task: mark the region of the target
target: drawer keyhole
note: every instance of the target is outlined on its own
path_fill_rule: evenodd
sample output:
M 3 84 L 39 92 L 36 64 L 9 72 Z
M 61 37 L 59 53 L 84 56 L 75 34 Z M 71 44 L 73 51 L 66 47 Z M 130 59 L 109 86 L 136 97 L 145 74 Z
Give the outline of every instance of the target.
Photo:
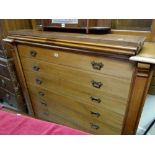
M 33 70 L 35 71 L 39 71 L 40 69 L 40 67 L 38 66 L 33 66 Z
M 37 94 L 41 97 L 45 95 L 44 92 L 41 91 Z
M 98 62 L 100 63 L 93 61 L 92 60 L 91 64 L 93 68 L 93 69 L 100 70 L 102 69 L 104 65 L 103 64 L 102 62 Z
M 97 97 L 93 96 L 91 96 L 90 99 L 95 102 L 100 103 L 101 101 L 101 99 Z
M 90 114 L 95 116 L 98 117 L 100 116 L 100 113 L 91 111 Z
M 36 57 L 37 53 L 35 50 L 31 50 L 30 53 L 30 54 L 32 57 Z
M 100 82 L 98 82 L 94 80 L 91 81 L 93 87 L 98 88 L 100 88 L 103 84 Z
M 91 128 L 96 130 L 99 129 L 99 126 L 95 124 L 91 123 L 90 124 Z
M 46 106 L 47 106 L 47 103 L 44 101 L 40 101 L 41 105 Z
M 42 80 L 37 78 L 36 81 L 37 84 L 40 85 L 42 84 Z

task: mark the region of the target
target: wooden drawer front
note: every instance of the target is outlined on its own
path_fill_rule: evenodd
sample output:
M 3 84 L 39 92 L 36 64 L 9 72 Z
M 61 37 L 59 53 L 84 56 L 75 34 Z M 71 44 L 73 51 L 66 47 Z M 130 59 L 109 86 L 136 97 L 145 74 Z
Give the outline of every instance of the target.
M 104 93 L 119 97 L 123 99 L 127 99 L 128 98 L 128 94 L 131 81 L 131 78 L 130 80 L 122 79 L 106 75 L 97 74 L 90 72 L 63 66 L 59 65 L 52 64 L 40 61 L 34 61 L 29 59 L 25 59 L 22 61 L 23 69 L 24 67 L 26 77 L 30 79 L 39 79 L 43 82 L 40 85 L 47 87 L 50 85 L 48 84 L 55 82 L 55 84 L 62 85 L 69 85 L 73 84 L 78 85 L 82 87 L 87 87 L 87 89 L 96 93 Z
M 103 109 L 96 108 L 95 106 L 88 106 L 87 104 L 83 104 L 81 103 L 70 99 L 65 96 L 59 95 L 52 93 L 51 92 L 44 89 L 40 89 L 39 87 L 30 86 L 29 84 L 29 90 L 31 95 L 31 99 L 33 103 L 34 102 L 43 110 L 45 115 L 47 115 L 50 113 L 54 113 L 61 116 L 62 118 L 62 116 L 67 119 L 72 119 L 77 115 L 76 119 L 80 121 L 83 118 L 79 116 L 82 115 L 87 118 L 88 118 L 89 122 L 91 119 L 91 122 L 103 124 L 103 126 L 106 126 L 110 128 L 110 127 L 116 129 L 117 131 L 121 131 L 123 119 L 123 116 L 113 112 Z M 41 96 L 38 94 L 42 92 L 45 95 Z M 36 104 L 35 106 L 34 104 L 34 110 L 35 108 Z
M 34 46 L 18 45 L 18 48 L 21 59 L 23 59 L 23 57 L 28 58 L 36 59 L 46 61 L 44 62 L 49 62 L 77 68 L 84 70 L 90 71 L 98 73 L 102 73 L 104 74 L 111 75 L 128 79 L 131 79 L 132 73 L 132 64 L 126 61 L 123 61 L 110 58 L 93 56 L 81 54 L 71 53 L 58 50 L 43 48 L 36 47 Z
M 66 81 L 57 77 L 54 76 L 52 80 L 49 76 L 49 79 L 48 80 L 47 76 L 41 74 L 38 76 L 30 72 L 26 72 L 25 70 L 25 72 L 27 83 L 33 84 L 40 87 L 45 88 L 53 92 L 55 92 L 58 94 L 63 94 L 71 98 L 74 98 L 79 101 L 85 103 L 89 104 L 93 104 L 97 106 L 105 107 L 110 110 L 122 114 L 126 113 L 125 112 L 126 105 L 127 101 L 127 98 L 125 99 L 114 94 L 109 93 L 105 91 L 98 91 L 94 89 L 89 89 L 91 88 L 82 85 L 73 83 L 70 81 Z M 38 80 L 42 81 L 40 82 L 42 83 L 38 83 Z
M 14 94 L 8 92 L 1 88 L 0 89 L 0 98 L 1 102 L 5 102 L 4 103 L 9 105 L 10 106 L 16 108 L 18 107 L 16 97 Z
M 15 92 L 13 84 L 11 80 L 0 75 L 0 87 L 1 87 L 13 93 Z

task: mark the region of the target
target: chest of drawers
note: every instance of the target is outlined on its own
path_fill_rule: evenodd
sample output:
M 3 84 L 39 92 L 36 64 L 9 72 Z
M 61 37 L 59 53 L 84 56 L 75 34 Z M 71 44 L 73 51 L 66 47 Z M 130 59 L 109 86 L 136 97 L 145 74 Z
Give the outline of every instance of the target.
M 24 94 L 29 106 L 29 112 L 38 118 L 62 124 L 88 132 L 94 134 L 134 134 L 137 126 L 143 102 L 149 83 L 148 79 L 152 76 L 152 71 L 149 64 L 145 64 L 129 61 L 129 56 L 135 54 L 139 48 L 135 48 L 138 44 L 133 43 L 130 41 L 129 43 L 125 42 L 125 46 L 113 41 L 113 46 L 106 40 L 100 40 L 100 45 L 94 44 L 90 41 L 81 43 L 76 35 L 70 39 L 61 41 L 60 33 L 58 33 L 59 38 L 49 38 L 49 33 L 40 33 L 38 37 L 38 32 L 34 32 L 33 36 L 29 35 L 30 31 L 28 31 L 26 36 L 24 31 L 14 33 L 8 37 L 5 41 L 14 43 L 15 50 L 13 53 L 16 60 L 16 68 L 18 71 Z M 60 38 L 60 42 L 56 40 Z M 134 122 L 130 122 L 132 118 Z M 101 46 L 103 43 L 104 47 Z
M 87 55 L 70 53 L 65 51 L 34 47 L 25 45 L 17 46 L 21 60 L 25 77 L 27 82 L 28 89 L 30 93 L 32 103 L 34 111 L 37 116 L 40 116 L 40 113 L 43 113 L 43 115 L 47 115 L 46 119 L 52 121 L 56 121 L 60 117 L 64 118 L 68 126 L 74 119 L 74 124 L 72 124 L 72 127 L 80 127 L 81 124 L 87 124 L 87 127 L 84 127 L 85 131 L 90 131 L 93 133 L 100 133 L 111 134 L 109 133 L 120 134 L 121 130 L 125 113 L 125 109 L 128 99 L 129 92 L 132 75 L 133 66 L 127 62 L 124 62 L 120 60 L 112 60 L 108 58 L 103 58 L 92 56 Z M 38 108 L 38 104 L 42 104 L 42 102 L 46 104 L 47 114 L 42 107 L 39 112 L 36 109 Z M 94 127 L 102 128 L 98 130 L 92 131 Z M 121 71 L 116 72 L 120 66 L 123 66 Z M 103 126 L 97 124 L 105 124 L 105 127 L 101 127 Z M 71 62 L 66 59 L 67 58 L 71 58 Z M 58 121 L 60 123 L 65 123 L 62 121 Z M 92 66 L 94 62 L 96 66 Z M 114 131 L 112 132 L 111 127 Z M 55 116 L 58 115 L 58 118 Z M 32 50 L 34 54 L 32 54 Z

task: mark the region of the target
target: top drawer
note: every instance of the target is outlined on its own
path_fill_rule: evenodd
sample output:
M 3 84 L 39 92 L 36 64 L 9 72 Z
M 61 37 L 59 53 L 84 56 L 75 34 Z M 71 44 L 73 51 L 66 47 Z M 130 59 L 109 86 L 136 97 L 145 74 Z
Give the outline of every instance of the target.
M 78 68 L 84 70 L 90 71 L 98 73 L 112 75 L 118 77 L 126 78 L 127 79 L 131 79 L 132 75 L 133 65 L 127 61 L 125 61 L 109 58 L 105 57 L 88 55 L 82 54 L 73 53 L 60 50 L 51 49 L 47 48 L 43 48 L 32 46 L 18 44 L 18 49 L 21 59 L 21 61 L 23 57 L 28 58 L 36 59 L 57 64 L 73 67 Z

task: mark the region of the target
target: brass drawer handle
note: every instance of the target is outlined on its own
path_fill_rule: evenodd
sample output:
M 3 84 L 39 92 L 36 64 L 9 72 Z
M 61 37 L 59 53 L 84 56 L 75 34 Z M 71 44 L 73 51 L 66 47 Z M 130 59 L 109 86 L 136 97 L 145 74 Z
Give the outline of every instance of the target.
M 100 82 L 98 82 L 94 80 L 91 81 L 91 82 L 93 86 L 93 87 L 98 88 L 100 88 L 103 84 Z
M 40 67 L 38 66 L 33 66 L 33 70 L 35 71 L 39 71 Z
M 45 106 L 47 106 L 47 103 L 44 101 L 40 101 L 41 104 Z
M 90 114 L 95 116 L 98 117 L 100 116 L 100 113 L 91 111 Z
M 101 99 L 94 96 L 89 97 L 91 98 L 91 100 L 96 102 L 99 103 L 101 102 Z
M 38 54 L 37 53 L 35 50 L 31 50 L 30 53 L 32 57 L 34 57 Z
M 0 82 L 1 82 L 1 86 L 4 87 L 6 87 L 6 84 L 4 80 L 2 79 Z
M 104 66 L 102 62 L 98 63 L 94 61 L 91 62 L 93 69 L 100 70 L 102 70 L 100 69 L 104 67 L 102 66 Z
M 40 85 L 42 84 L 42 80 L 37 78 L 36 81 L 37 84 Z
M 90 123 L 91 128 L 96 130 L 99 129 L 99 126 L 92 123 Z
M 41 97 L 45 95 L 43 91 L 42 93 L 41 91 L 37 94 Z

